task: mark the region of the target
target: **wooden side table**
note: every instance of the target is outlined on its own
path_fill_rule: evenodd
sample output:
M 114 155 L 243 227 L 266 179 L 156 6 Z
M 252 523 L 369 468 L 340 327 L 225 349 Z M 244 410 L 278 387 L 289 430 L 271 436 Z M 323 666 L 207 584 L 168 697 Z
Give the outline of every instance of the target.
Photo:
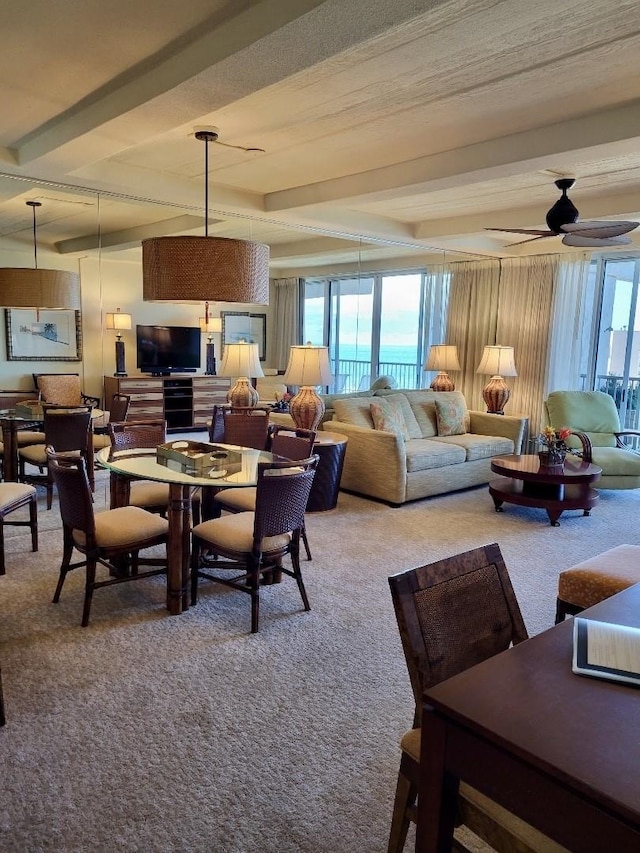
M 330 510 L 336 507 L 348 438 L 343 434 L 319 430 L 313 450 L 320 457 L 307 506 L 307 512 L 318 512 Z

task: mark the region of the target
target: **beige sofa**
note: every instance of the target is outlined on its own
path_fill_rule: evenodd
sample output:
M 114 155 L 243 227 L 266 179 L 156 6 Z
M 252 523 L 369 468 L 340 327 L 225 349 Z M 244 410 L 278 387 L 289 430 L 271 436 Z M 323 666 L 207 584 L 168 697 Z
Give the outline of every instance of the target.
M 341 488 L 397 506 L 409 501 L 487 483 L 491 477 L 490 463 L 492 457 L 520 452 L 527 419 L 468 410 L 461 392 L 436 392 L 429 390 L 385 390 L 366 395 L 333 397 L 327 401 L 332 420 L 323 422 L 322 428 L 347 435 L 348 439 Z M 402 409 L 407 435 L 406 439 L 398 433 L 374 428 L 370 405 L 381 398 L 388 397 L 395 400 L 394 406 Z M 439 435 L 435 401 L 439 398 L 455 400 L 464 411 L 464 432 L 456 435 Z

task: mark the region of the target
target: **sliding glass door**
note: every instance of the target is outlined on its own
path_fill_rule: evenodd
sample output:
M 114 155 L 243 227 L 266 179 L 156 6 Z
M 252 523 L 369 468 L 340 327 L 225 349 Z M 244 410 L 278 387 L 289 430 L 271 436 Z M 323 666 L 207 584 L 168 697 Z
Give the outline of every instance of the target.
M 615 260 L 604 260 L 602 285 L 601 316 L 596 349 L 595 388 L 612 395 L 619 410 L 621 423 L 628 429 L 639 429 L 640 363 L 640 308 L 638 298 L 638 287 L 640 272 L 640 259 L 629 259 Z

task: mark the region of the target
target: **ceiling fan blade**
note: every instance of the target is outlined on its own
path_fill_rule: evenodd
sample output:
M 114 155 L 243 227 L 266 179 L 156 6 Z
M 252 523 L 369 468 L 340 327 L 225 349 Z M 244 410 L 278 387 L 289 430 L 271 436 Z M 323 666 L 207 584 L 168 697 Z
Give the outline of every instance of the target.
M 555 232 L 549 230 L 531 229 L 503 228 L 494 228 L 490 227 L 483 230 L 497 231 L 509 233 L 530 234 L 542 237 L 551 236 L 555 236 Z
M 570 223 L 562 226 L 562 231 L 571 234 L 575 233 L 596 238 L 601 238 L 616 237 L 627 233 L 637 228 L 640 223 L 628 221 L 585 221 L 583 222 Z
M 514 243 L 511 243 L 510 246 L 517 246 L 543 239 L 550 237 L 557 236 L 551 232 L 546 232 L 540 235 L 523 241 L 519 241 Z
M 593 248 L 604 248 L 616 246 L 627 245 L 631 243 L 631 239 L 625 235 L 606 237 L 596 237 L 588 236 L 583 234 L 571 233 L 564 236 L 561 242 L 565 245 L 574 247 Z

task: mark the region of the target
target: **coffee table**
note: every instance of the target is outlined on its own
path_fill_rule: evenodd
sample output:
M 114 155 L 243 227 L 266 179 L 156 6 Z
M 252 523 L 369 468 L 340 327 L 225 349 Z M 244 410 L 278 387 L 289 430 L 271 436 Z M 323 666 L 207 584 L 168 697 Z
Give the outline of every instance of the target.
M 538 455 L 511 455 L 492 459 L 491 470 L 503 476 L 490 482 L 489 489 L 497 512 L 502 511 L 502 504 L 506 502 L 518 505 L 546 509 L 551 526 L 559 526 L 559 518 L 564 510 L 583 509 L 583 516 L 588 516 L 599 499 L 598 492 L 590 486 L 601 476 L 602 468 L 574 456 L 567 456 L 562 469 L 556 470 L 541 466 Z

